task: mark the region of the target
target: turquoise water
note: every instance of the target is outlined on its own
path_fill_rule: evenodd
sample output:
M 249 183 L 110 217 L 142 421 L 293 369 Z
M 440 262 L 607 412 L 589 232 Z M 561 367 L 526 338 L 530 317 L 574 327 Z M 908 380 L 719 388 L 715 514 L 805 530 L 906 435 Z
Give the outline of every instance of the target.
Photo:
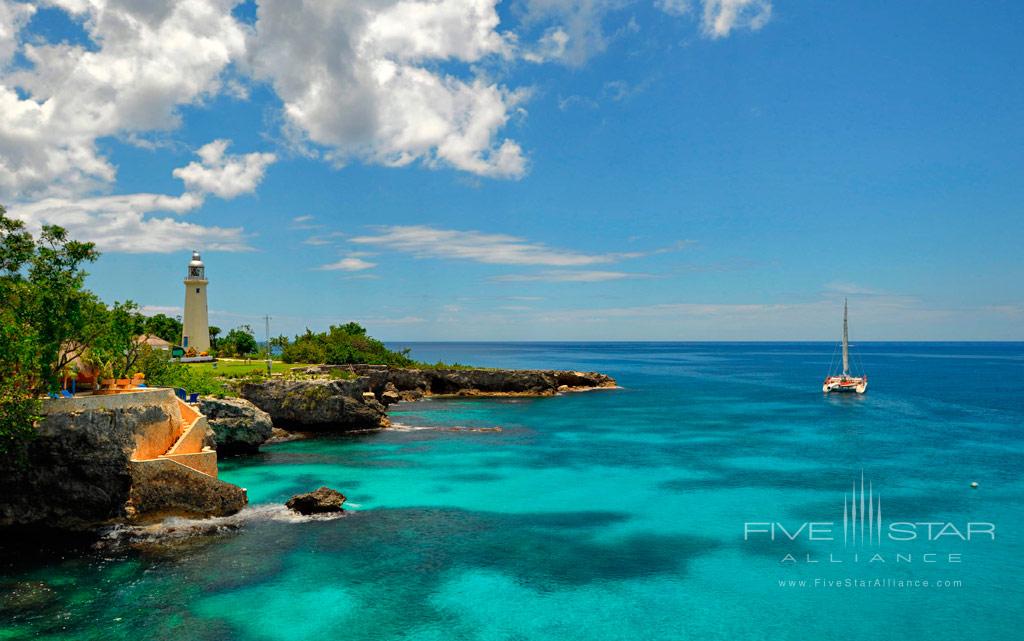
M 414 357 L 508 367 L 567 367 L 605 371 L 624 387 L 543 399 L 433 400 L 391 408 L 399 430 L 271 445 L 259 456 L 223 461 L 222 478 L 247 487 L 256 513 L 235 532 L 165 550 L 76 555 L 50 564 L 23 562 L 0 570 L 0 638 L 93 639 L 403 639 L 428 640 L 819 639 L 1018 639 L 1024 620 L 1023 501 L 1024 405 L 1018 383 L 1024 375 L 1024 344 L 865 344 L 856 346 L 872 380 L 864 397 L 824 397 L 818 390 L 835 346 L 819 344 L 413 344 Z M 883 541 L 874 549 L 842 544 L 843 499 L 862 474 L 882 503 L 883 522 L 995 523 L 996 538 Z M 349 496 L 350 514 L 338 520 L 293 522 L 259 516 L 260 508 L 326 483 Z M 837 522 L 836 541 L 744 539 L 744 522 L 781 522 L 788 532 L 807 522 Z M 877 580 L 929 581 L 928 587 L 814 587 L 814 580 Z M 472 431 L 480 427 L 502 427 L 502 432 Z

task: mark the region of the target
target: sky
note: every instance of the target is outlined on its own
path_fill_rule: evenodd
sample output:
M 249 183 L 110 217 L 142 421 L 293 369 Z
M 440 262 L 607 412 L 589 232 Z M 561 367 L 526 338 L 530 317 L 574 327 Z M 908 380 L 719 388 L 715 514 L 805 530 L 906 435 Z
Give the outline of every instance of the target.
M 207 268 L 211 322 L 225 329 L 271 316 L 271 334 L 290 334 L 355 320 L 385 340 L 835 340 L 841 332 L 842 299 L 850 298 L 851 337 L 863 340 L 1024 340 L 1024 40 L 1024 4 L 1010 2 L 838 3 L 780 0 L 272 0 L 55 0 L 36 2 L 0 0 L 0 203 L 32 229 L 58 223 L 102 250 L 87 285 L 107 302 L 133 300 L 149 313 L 180 314 L 190 250 L 200 249 Z

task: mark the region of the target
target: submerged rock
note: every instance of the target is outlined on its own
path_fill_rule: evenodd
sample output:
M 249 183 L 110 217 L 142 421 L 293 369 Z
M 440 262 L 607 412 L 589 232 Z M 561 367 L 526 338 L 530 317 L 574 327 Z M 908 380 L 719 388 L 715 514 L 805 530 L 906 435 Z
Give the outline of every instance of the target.
M 260 445 L 272 437 L 273 423 L 270 415 L 245 399 L 204 397 L 200 399 L 200 412 L 207 416 L 209 424 L 213 431 L 217 452 L 223 455 L 256 453 Z
M 286 507 L 304 515 L 337 512 L 342 512 L 342 505 L 347 499 L 342 493 L 327 487 L 321 487 L 312 492 L 293 496 L 286 503 Z

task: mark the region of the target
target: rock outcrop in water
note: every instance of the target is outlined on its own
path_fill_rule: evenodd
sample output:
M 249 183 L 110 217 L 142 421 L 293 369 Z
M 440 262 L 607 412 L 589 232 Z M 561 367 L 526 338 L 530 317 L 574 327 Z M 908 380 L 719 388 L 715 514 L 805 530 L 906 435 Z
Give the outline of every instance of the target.
M 371 429 L 389 426 L 384 407 L 369 390 L 367 379 L 361 377 L 354 380 L 291 380 L 273 379 L 258 383 L 244 383 L 240 390 L 241 396 L 269 414 L 275 424 L 285 428 L 299 428 L 312 431 L 323 430 L 348 430 Z
M 272 436 L 273 424 L 270 415 L 245 399 L 202 397 L 200 401 L 200 412 L 206 416 L 213 431 L 215 444 L 218 455 L 249 454 L 257 452 L 260 446 Z
M 286 507 L 304 515 L 338 512 L 342 512 L 342 505 L 347 499 L 342 493 L 327 487 L 323 486 L 312 492 L 294 495 L 286 503 Z

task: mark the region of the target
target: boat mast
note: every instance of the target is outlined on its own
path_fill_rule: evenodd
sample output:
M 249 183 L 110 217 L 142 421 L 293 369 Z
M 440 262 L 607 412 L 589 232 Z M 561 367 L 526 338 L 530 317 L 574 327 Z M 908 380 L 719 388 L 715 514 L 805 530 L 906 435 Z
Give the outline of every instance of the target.
M 843 331 L 842 346 L 843 368 L 843 376 L 844 378 L 849 376 L 849 364 L 848 341 L 848 319 L 847 300 L 844 298 L 844 310 Z

